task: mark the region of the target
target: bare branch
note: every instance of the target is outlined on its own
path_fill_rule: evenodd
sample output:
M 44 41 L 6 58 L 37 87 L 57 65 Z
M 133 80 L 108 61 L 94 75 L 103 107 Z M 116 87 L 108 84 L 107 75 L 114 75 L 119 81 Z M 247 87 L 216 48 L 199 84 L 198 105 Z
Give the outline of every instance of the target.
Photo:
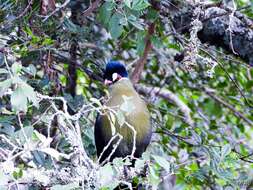
M 146 62 L 148 54 L 152 47 L 151 40 L 152 39 L 150 39 L 155 30 L 155 23 L 151 23 L 149 26 L 148 31 L 148 33 L 145 39 L 145 43 L 146 41 L 144 52 L 142 57 L 140 57 L 136 64 L 135 68 L 131 76 L 131 79 L 134 84 L 139 82 L 138 81 L 140 80 L 141 74 L 144 68 L 144 66 Z
M 201 15 L 200 20 L 203 24 L 203 28 L 199 33 L 198 31 L 198 36 L 202 43 L 206 42 L 212 45 L 220 46 L 234 54 L 235 52 L 251 66 L 253 63 L 253 42 L 252 44 L 253 37 L 252 33 L 253 33 L 252 27 L 253 23 L 251 19 L 245 18 L 246 16 L 241 14 L 237 11 L 235 11 L 235 8 L 231 10 L 231 9 L 224 7 L 211 7 L 207 8 L 204 8 Z M 177 31 L 184 33 L 189 32 L 191 19 L 194 11 L 194 6 L 189 5 L 187 10 L 182 11 L 178 14 L 174 16 L 172 20 Z M 232 41 L 233 43 L 232 47 L 231 45 Z
M 184 116 L 184 118 L 185 122 L 189 124 L 191 126 L 193 126 L 193 121 L 190 114 L 191 112 L 190 108 L 183 102 L 172 92 L 166 89 L 162 89 L 158 87 L 149 87 L 142 85 L 135 85 L 135 86 L 138 91 L 147 95 L 152 95 L 152 94 L 163 98 L 170 101 L 171 102 L 178 106 Z

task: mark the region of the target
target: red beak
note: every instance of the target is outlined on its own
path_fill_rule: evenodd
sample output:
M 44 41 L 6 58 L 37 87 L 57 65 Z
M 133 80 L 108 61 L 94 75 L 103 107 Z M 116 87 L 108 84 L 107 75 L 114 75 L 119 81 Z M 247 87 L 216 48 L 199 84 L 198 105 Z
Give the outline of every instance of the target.
M 116 79 L 112 81 L 107 79 L 105 79 L 104 84 L 108 86 L 109 85 L 110 85 L 119 80 L 122 78 L 121 75 L 117 74 L 117 75 Z
M 108 86 L 113 83 L 112 82 L 112 81 L 105 79 L 104 83 L 107 87 Z

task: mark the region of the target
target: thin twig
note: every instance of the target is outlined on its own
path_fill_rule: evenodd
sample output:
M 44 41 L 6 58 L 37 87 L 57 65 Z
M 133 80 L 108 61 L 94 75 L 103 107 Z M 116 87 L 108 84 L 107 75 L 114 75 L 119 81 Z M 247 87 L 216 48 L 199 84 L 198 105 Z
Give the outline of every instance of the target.
M 46 112 L 50 110 L 49 109 L 53 107 L 49 106 L 40 116 L 39 119 L 38 119 L 31 125 L 32 127 L 38 123 L 44 118 L 42 117 L 46 115 L 44 114 L 48 113 Z
M 118 138 L 117 144 L 116 142 L 113 146 L 113 149 L 107 158 L 103 161 L 101 165 L 105 164 L 106 162 L 110 161 L 110 159 L 115 152 L 123 138 L 123 136 L 119 134 L 118 133 L 119 140 Z
M 103 149 L 103 150 L 98 159 L 98 163 L 99 163 L 101 159 L 105 152 L 116 138 L 120 136 L 119 135 L 117 132 L 117 134 L 113 136 L 107 144 Z
M 26 141 L 27 144 L 28 142 L 28 138 L 26 134 L 24 129 L 23 124 L 20 117 L 20 113 L 17 114 L 19 124 L 22 132 Z
M 130 157 L 131 155 L 131 159 L 135 158 L 134 157 L 134 154 L 136 150 L 136 141 L 137 133 L 133 126 L 129 124 L 129 123 L 125 121 L 125 123 L 127 126 L 128 127 L 133 131 L 133 144 L 132 151 Z
M 101 1 L 102 0 L 96 0 L 95 2 L 91 3 L 89 7 L 87 7 L 89 8 L 85 10 L 82 14 L 82 16 L 86 17 L 92 13 L 99 5 Z
M 219 97 L 214 94 L 210 89 L 204 88 L 203 87 L 203 91 L 212 98 L 226 107 L 234 113 L 235 115 L 243 120 L 252 127 L 253 127 L 253 122 L 245 116 L 243 115 L 244 114 L 234 108 L 234 106 L 230 105 L 230 104 L 223 100 Z
M 33 0 L 30 0 L 28 3 L 28 4 L 24 10 L 20 15 L 15 18 L 18 19 L 24 16 L 28 10 L 31 6 L 33 2 Z
M 203 48 L 199 48 L 208 55 L 216 62 L 217 62 L 221 69 L 225 72 L 228 77 L 232 82 L 238 90 L 241 95 L 244 99 L 246 103 L 247 105 L 248 103 L 248 106 L 252 108 L 253 107 L 248 100 L 244 94 L 244 93 L 237 82 L 232 78 L 228 72 L 224 67 L 222 64 L 223 63 L 220 63 L 216 57 L 207 51 Z
M 71 0 L 66 0 L 62 5 L 58 7 L 43 19 L 42 22 L 43 22 L 47 21 L 50 17 L 60 10 L 66 6 L 67 6 L 70 1 Z

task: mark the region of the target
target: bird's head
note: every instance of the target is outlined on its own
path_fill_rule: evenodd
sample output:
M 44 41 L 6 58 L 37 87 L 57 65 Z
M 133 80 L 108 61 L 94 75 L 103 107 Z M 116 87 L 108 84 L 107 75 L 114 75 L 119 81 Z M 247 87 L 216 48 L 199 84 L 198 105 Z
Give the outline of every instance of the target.
M 113 84 L 122 78 L 128 78 L 128 73 L 126 69 L 125 65 L 117 61 L 109 61 L 106 66 L 105 72 L 104 75 L 104 81 L 105 85 L 109 85 Z

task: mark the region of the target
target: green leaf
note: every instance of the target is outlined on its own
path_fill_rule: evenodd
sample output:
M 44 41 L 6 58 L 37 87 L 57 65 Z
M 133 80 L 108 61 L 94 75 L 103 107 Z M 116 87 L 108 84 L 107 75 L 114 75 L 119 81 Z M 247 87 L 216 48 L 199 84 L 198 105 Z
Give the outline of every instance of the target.
M 160 179 L 158 175 L 156 174 L 155 169 L 151 166 L 149 166 L 150 175 L 149 173 L 148 178 L 149 183 L 155 187 L 158 186 L 159 182 L 160 184 Z
M 124 166 L 124 162 L 122 158 L 114 158 L 113 161 L 113 166 L 117 168 Z
M 33 76 L 37 75 L 36 74 L 36 67 L 32 64 L 31 63 L 28 67 L 24 67 L 23 70 L 27 73 Z
M 105 26 L 109 23 L 112 13 L 113 7 L 114 7 L 114 3 L 112 2 L 106 2 L 100 7 L 98 16 L 98 20 Z
M 5 74 L 9 73 L 6 69 L 0 68 L 0 74 Z
M 17 112 L 22 111 L 26 112 L 27 110 L 27 106 L 28 100 L 32 102 L 34 106 L 38 107 L 38 103 L 37 99 L 36 94 L 31 86 L 22 81 L 21 84 L 17 84 L 18 86 L 14 92 L 12 93 L 11 98 L 11 103 L 13 110 Z
M 33 35 L 31 40 L 31 44 L 35 45 L 39 43 L 41 41 L 40 37 Z
M 154 22 L 159 16 L 159 15 L 158 11 L 155 10 L 151 8 L 152 9 L 149 9 L 147 14 L 147 18 L 150 22 Z
M 47 140 L 46 136 L 45 136 L 37 131 L 35 129 L 33 134 L 35 134 L 31 137 L 35 137 L 33 139 L 37 140 L 37 139 L 41 141 L 43 143 L 47 141 Z
M 14 171 L 13 173 L 13 177 L 16 179 L 18 179 L 22 177 L 23 175 L 23 170 L 19 168 L 18 171 Z
M 135 108 L 135 106 L 132 100 L 133 98 L 134 97 L 130 97 L 123 95 L 122 97 L 124 102 L 120 105 L 120 110 L 121 110 L 126 113 L 126 115 L 130 114 Z
M 128 22 L 130 23 L 135 27 L 140 30 L 144 30 L 144 28 L 142 24 L 134 15 L 130 15 L 128 18 Z
M 53 45 L 54 42 L 55 41 L 50 38 L 45 38 L 42 43 L 43 46 Z
M 1 185 L 2 186 L 6 186 L 7 188 L 8 184 L 8 183 L 10 179 L 8 179 L 8 175 L 6 174 L 2 171 L 0 171 L 0 189 L 2 189 Z
M 24 30 L 29 36 L 33 36 L 33 33 L 31 29 L 27 26 L 25 28 L 24 26 Z
M 5 92 L 11 87 L 12 81 L 11 79 L 7 79 L 7 80 L 0 82 L 0 97 L 2 97 Z
M 123 113 L 122 114 L 122 110 L 121 112 L 120 110 L 116 112 L 116 115 L 117 121 L 120 127 L 125 123 L 125 117 Z
M 147 0 L 133 0 L 132 9 L 138 11 L 140 11 L 146 8 L 150 5 Z
M 161 48 L 162 47 L 162 43 L 161 39 L 157 36 L 151 36 L 151 41 L 153 45 L 157 48 Z
M 168 45 L 167 43 L 167 47 L 172 49 L 176 49 L 174 50 L 180 51 L 181 49 L 179 45 L 180 44 L 173 43 L 169 43 Z
M 208 115 L 212 116 L 216 116 L 218 117 L 222 115 L 222 109 L 221 105 L 217 103 L 213 100 L 208 100 L 206 104 L 205 105 L 204 109 L 205 109 Z
M 142 159 L 137 159 L 134 165 L 136 167 L 134 168 L 138 170 L 144 167 L 146 161 Z
M 15 91 L 11 94 L 11 101 L 12 109 L 17 112 L 22 111 L 26 112 L 27 110 L 27 101 L 28 103 L 26 95 L 24 93 L 23 89 L 21 87 L 17 87 Z
M 102 187 L 107 187 L 111 189 L 114 189 L 119 183 L 119 182 L 115 177 L 116 173 L 114 172 L 116 172 L 113 168 L 109 162 L 108 164 L 107 164 L 99 169 L 99 174 L 100 178 L 99 182 L 100 182 Z
M 147 151 L 143 153 L 142 156 L 143 160 L 147 161 L 150 160 L 151 153 Z
M 63 22 L 63 26 L 66 27 L 67 30 L 71 33 L 78 33 L 78 27 L 79 29 L 78 25 L 74 24 L 70 19 L 66 18 L 65 18 Z
M 221 150 L 221 159 L 224 159 L 227 155 L 231 153 L 231 148 L 230 144 L 227 144 L 223 146 Z
M 122 34 L 123 30 L 123 25 L 121 23 L 122 15 L 118 13 L 114 13 L 110 20 L 109 25 L 109 31 L 113 39 L 117 39 Z
M 158 156 L 152 155 L 153 159 L 154 158 L 158 165 L 159 165 L 167 171 L 165 172 L 170 172 L 170 163 L 164 158 L 160 156 Z
M 23 91 L 26 95 L 28 99 L 28 100 L 32 102 L 34 106 L 38 108 L 39 104 L 38 106 L 37 96 L 36 98 L 36 93 L 35 93 L 33 88 L 29 85 L 25 83 L 22 84 L 22 89 Z
M 16 62 L 12 64 L 11 69 L 13 74 L 16 75 L 21 72 L 22 68 L 22 65 L 19 63 Z
M 21 85 L 24 81 L 18 76 L 13 76 L 12 79 L 12 83 L 14 84 Z
M 131 5 L 133 0 L 124 0 L 124 4 L 129 8 L 131 9 L 132 8 Z
M 12 115 L 3 115 L 6 114 L 2 111 L 4 110 L 2 110 L 1 109 L 2 113 L 0 117 L 0 134 L 5 134 L 9 136 L 10 136 L 14 133 L 15 129 L 14 126 L 13 126 L 16 119 L 16 116 Z M 11 114 L 13 114 L 12 112 Z
M 31 126 L 25 126 L 27 127 L 23 127 L 23 130 L 21 129 L 17 131 L 13 134 L 12 138 L 17 139 L 23 144 L 26 142 L 26 136 L 29 140 L 32 136 L 34 128 Z
M 143 33 L 142 31 L 138 33 L 137 36 L 137 45 L 136 49 L 139 56 L 140 54 L 140 56 L 144 54 L 143 53 L 145 48 L 145 41 L 144 36 L 146 35 L 144 31 Z
M 123 26 L 127 26 L 128 22 L 127 18 L 125 17 L 121 17 L 120 22 L 121 25 Z

